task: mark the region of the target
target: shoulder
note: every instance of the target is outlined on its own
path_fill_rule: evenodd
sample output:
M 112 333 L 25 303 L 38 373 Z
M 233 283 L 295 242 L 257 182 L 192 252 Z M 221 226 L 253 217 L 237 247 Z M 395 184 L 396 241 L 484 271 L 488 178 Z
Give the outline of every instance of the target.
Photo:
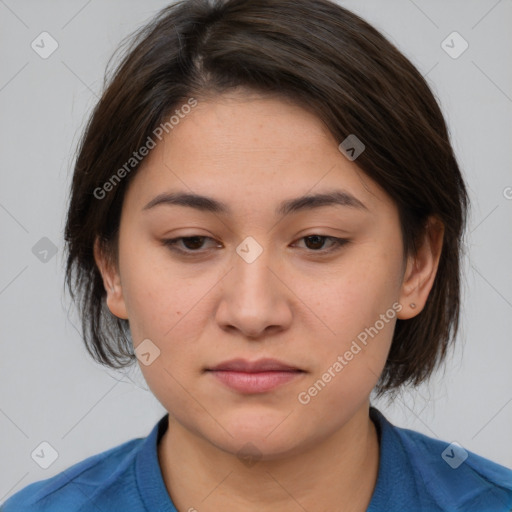
M 512 470 L 463 448 L 457 442 L 451 443 L 436 439 L 412 430 L 394 426 L 385 420 L 394 437 L 396 446 L 406 454 L 418 496 L 425 496 L 425 502 L 435 503 L 440 511 L 497 511 L 510 512 L 512 508 Z
M 50 478 L 31 483 L 10 497 L 0 508 L 0 512 L 72 512 L 85 511 L 93 495 L 108 494 L 110 489 L 130 476 L 133 466 L 135 456 L 144 438 L 136 438 L 115 447 L 82 460 Z

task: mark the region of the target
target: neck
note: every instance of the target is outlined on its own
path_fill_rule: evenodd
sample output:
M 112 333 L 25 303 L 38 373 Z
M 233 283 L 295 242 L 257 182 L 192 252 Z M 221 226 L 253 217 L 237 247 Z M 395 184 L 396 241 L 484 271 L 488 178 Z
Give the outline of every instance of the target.
M 186 429 L 169 415 L 169 427 L 159 443 L 158 454 L 165 485 L 175 505 L 179 510 L 205 512 L 224 510 L 236 510 L 242 512 L 263 512 L 270 511 L 295 512 L 301 508 L 308 510 L 336 510 L 342 512 L 357 512 L 367 510 L 377 479 L 379 460 L 379 448 L 377 431 L 369 416 L 368 404 L 361 409 L 338 431 L 294 455 L 270 460 L 261 459 L 253 464 L 242 465 L 236 454 L 226 452 Z

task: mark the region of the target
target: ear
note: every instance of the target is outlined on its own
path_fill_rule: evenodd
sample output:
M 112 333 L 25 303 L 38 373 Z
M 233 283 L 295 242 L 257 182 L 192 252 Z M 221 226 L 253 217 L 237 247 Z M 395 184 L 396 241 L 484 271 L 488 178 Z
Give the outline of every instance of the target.
M 437 217 L 431 216 L 427 222 L 425 232 L 420 244 L 415 255 L 408 256 L 406 268 L 403 279 L 399 301 L 403 307 L 397 315 L 398 319 L 408 319 L 414 317 L 423 309 L 434 282 L 437 271 L 442 249 L 444 233 L 444 225 Z M 411 302 L 417 306 L 410 307 Z
M 121 319 L 128 319 L 127 312 L 122 290 L 120 278 L 118 270 L 101 248 L 101 245 L 97 237 L 94 244 L 94 258 L 102 276 L 105 289 L 107 294 L 106 301 L 108 307 L 112 314 Z

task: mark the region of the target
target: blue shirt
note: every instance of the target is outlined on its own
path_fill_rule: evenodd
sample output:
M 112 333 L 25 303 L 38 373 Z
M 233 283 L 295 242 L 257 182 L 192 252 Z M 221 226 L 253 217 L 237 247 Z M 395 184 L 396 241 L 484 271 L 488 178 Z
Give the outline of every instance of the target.
M 380 458 L 377 482 L 367 512 L 429 511 L 510 512 L 512 508 L 512 470 L 451 444 L 431 438 L 415 431 L 394 426 L 377 409 L 370 407 L 370 416 L 377 428 L 380 447 Z M 146 438 L 136 438 L 79 462 L 51 478 L 30 484 L 13 495 L 0 508 L 0 512 L 90 512 L 94 510 L 109 512 L 177 512 L 165 486 L 158 460 L 157 446 L 168 425 L 168 414 L 159 420 Z

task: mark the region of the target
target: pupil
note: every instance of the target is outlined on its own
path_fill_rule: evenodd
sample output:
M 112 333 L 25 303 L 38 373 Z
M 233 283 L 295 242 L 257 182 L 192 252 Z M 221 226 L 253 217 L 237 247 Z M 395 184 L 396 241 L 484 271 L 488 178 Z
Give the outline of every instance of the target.
M 321 248 L 322 245 L 323 237 L 322 237 L 318 235 L 312 235 L 306 238 L 310 240 L 312 239 L 316 239 L 317 243 L 318 241 Z M 316 247 L 312 247 L 315 248 L 319 248 L 318 246 Z M 313 245 L 315 245 L 315 242 L 313 242 Z
M 187 248 L 190 249 L 195 249 L 199 248 L 202 244 L 201 242 L 204 237 L 196 236 L 194 237 L 188 237 L 184 239 L 184 243 Z M 194 242 L 199 242 L 198 244 L 194 244 Z M 191 243 L 192 247 L 189 246 Z

